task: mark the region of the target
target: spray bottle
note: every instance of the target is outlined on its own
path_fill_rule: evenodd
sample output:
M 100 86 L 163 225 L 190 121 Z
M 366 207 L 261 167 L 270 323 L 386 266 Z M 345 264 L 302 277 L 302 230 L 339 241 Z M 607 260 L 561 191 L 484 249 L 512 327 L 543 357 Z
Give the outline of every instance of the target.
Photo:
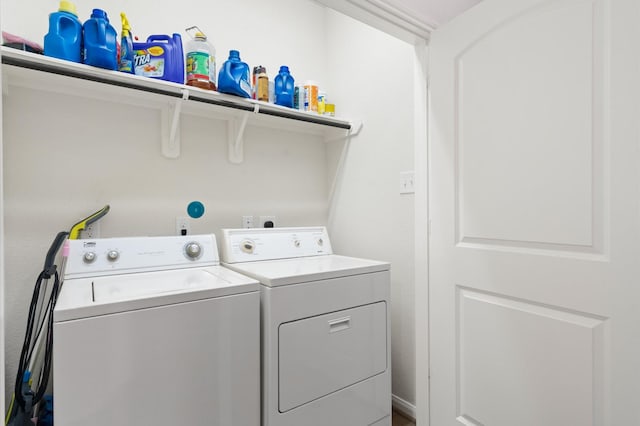
M 121 50 L 119 66 L 119 71 L 127 73 L 134 73 L 133 60 L 134 55 L 133 52 L 133 43 L 131 33 L 131 28 L 127 18 L 124 12 L 121 12 L 122 27 L 121 40 Z

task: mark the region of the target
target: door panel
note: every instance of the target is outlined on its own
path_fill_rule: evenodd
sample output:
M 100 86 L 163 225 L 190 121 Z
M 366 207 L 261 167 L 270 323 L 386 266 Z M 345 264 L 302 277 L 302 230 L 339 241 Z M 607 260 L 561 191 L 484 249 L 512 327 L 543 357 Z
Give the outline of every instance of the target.
M 432 232 L 430 238 L 430 410 L 432 426 L 467 425 L 502 426 L 522 425 L 567 426 L 640 424 L 640 410 L 632 395 L 638 395 L 640 379 L 636 363 L 640 359 L 639 256 L 640 225 L 638 160 L 640 77 L 638 54 L 640 3 L 635 0 L 486 0 L 433 34 L 430 50 L 429 208 Z
M 456 343 L 459 362 L 457 367 L 459 415 L 470 424 L 499 425 L 513 424 L 513 419 L 518 418 L 518 426 L 535 426 L 555 424 L 572 425 L 589 425 L 594 411 L 602 408 L 601 394 L 596 395 L 595 383 L 602 383 L 603 370 L 602 360 L 605 319 L 561 309 L 503 297 L 458 287 L 457 298 L 457 318 L 458 338 Z
M 457 179 L 459 240 L 511 245 L 516 242 L 527 248 L 532 244 L 592 247 L 594 197 L 593 181 L 603 179 L 593 171 L 594 142 L 602 144 L 601 135 L 593 135 L 593 126 L 601 128 L 603 107 L 594 105 L 594 89 L 602 90 L 602 75 L 596 83 L 593 76 L 595 49 L 601 49 L 603 34 L 593 28 L 604 18 L 600 9 L 595 14 L 591 2 L 567 3 L 561 2 L 545 5 L 503 22 L 462 51 L 455 60 Z M 593 111 L 601 111 L 596 118 Z M 572 173 L 566 173 L 568 164 Z

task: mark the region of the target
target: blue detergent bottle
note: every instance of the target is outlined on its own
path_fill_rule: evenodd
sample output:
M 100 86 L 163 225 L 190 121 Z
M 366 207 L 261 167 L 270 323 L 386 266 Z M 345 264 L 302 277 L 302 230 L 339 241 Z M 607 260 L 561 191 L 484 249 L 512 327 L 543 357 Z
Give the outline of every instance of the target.
M 222 93 L 230 94 L 250 99 L 251 95 L 250 73 L 249 66 L 245 63 L 241 61 L 239 51 L 235 50 L 231 50 L 229 53 L 229 58 L 223 65 L 220 70 L 218 78 L 218 91 Z
M 275 78 L 275 104 L 293 108 L 294 102 L 295 81 L 289 70 L 288 66 L 281 66 L 278 74 Z
M 118 70 L 117 53 L 117 33 L 113 26 L 110 25 L 106 12 L 100 9 L 93 9 L 90 19 L 85 22 L 83 27 L 84 33 L 84 63 L 90 65 L 111 70 Z
M 183 49 L 181 36 L 175 32 L 173 36 L 165 35 L 152 35 L 147 38 L 146 42 L 141 43 L 133 42 L 134 71 L 135 75 L 175 82 L 180 84 L 184 83 L 184 75 L 185 71 Z
M 51 13 L 49 16 L 49 32 L 45 35 L 44 42 L 44 54 L 48 56 L 80 63 L 82 60 L 82 25 L 78 19 L 75 4 L 69 1 L 63 0 L 60 3 L 58 12 Z

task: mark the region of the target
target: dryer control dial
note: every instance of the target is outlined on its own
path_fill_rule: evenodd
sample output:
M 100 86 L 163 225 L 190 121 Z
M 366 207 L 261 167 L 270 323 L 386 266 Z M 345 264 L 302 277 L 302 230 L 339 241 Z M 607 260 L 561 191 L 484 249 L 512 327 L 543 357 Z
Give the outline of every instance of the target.
M 107 259 L 112 262 L 118 260 L 119 256 L 119 252 L 116 250 L 109 250 L 107 254 Z
M 185 249 L 185 253 L 188 258 L 194 260 L 198 258 L 199 258 L 202 253 L 202 248 L 199 243 L 195 242 L 190 242 L 186 244 Z
M 295 247 L 298 248 L 299 248 L 301 244 L 300 240 L 296 239 L 295 241 L 294 239 L 294 243 L 293 241 Z
M 83 256 L 83 262 L 88 264 L 92 263 L 96 260 L 96 256 L 95 252 L 85 252 Z
M 243 240 L 240 244 L 241 251 L 248 254 L 250 254 L 254 253 L 255 247 L 255 243 L 251 240 Z

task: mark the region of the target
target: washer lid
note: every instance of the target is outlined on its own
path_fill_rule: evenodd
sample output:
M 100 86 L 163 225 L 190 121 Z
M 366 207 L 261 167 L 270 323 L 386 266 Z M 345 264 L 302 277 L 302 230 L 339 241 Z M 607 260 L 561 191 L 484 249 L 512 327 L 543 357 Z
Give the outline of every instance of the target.
M 204 268 L 195 268 L 105 276 L 86 278 L 69 279 L 64 282 L 54 313 L 54 320 L 57 322 L 146 308 L 182 303 L 211 298 L 259 291 L 259 282 L 220 266 L 213 266 Z
M 326 256 L 306 257 L 291 259 L 287 259 L 229 264 L 225 264 L 225 266 L 245 275 L 249 276 L 258 280 L 263 284 L 271 287 L 322 280 L 390 270 L 390 263 L 336 255 L 324 255 Z

